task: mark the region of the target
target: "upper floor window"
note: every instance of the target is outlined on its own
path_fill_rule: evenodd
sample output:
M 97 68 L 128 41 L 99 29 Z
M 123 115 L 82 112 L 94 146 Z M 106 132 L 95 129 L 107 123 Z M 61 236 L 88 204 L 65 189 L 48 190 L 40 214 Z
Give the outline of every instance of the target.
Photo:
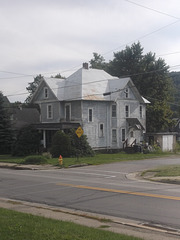
M 65 107 L 65 117 L 66 121 L 70 121 L 71 117 L 71 105 L 70 104 L 66 104 Z
M 105 124 L 101 123 L 99 125 L 99 137 L 104 137 L 104 125 Z
M 125 117 L 128 118 L 129 116 L 129 106 L 127 104 L 125 107 Z
M 93 120 L 93 111 L 90 107 L 88 110 L 88 122 L 92 122 Z
M 116 117 L 117 115 L 117 110 L 116 112 L 117 108 L 116 110 L 116 104 L 113 104 L 112 107 L 112 117 Z
M 48 98 L 48 88 L 46 86 L 44 89 L 44 98 Z
M 53 117 L 53 109 L 51 104 L 47 105 L 47 117 L 48 119 L 52 119 Z
M 125 94 L 125 98 L 129 98 L 129 89 L 127 88 L 126 87 L 124 92 Z
M 141 104 L 139 109 L 140 113 L 140 118 L 144 117 L 143 116 L 143 108 Z

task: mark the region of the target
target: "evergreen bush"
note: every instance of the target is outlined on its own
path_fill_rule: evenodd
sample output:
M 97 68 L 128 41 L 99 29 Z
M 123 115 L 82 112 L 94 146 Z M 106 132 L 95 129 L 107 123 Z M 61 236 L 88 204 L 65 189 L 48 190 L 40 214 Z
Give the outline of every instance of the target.
M 35 154 L 39 153 L 40 145 L 40 135 L 38 131 L 30 125 L 19 130 L 17 137 L 13 145 L 12 151 L 12 155 L 17 156 L 23 156 Z

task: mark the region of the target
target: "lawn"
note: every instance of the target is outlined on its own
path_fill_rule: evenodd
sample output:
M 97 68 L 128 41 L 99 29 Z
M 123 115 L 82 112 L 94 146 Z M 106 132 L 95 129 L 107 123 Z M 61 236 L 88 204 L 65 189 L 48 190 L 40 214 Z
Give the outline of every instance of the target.
M 21 213 L 10 210 L 0 208 L 0 239 L 3 240 L 42 240 L 40 239 L 47 240 L 110 240 L 108 239 L 115 240 L 142 240 L 142 239 L 130 236 L 123 235 L 103 230 L 92 228 L 87 227 L 75 224 L 71 222 L 60 221 L 41 217 L 36 216 L 29 214 Z
M 156 169 L 151 169 L 146 171 L 141 174 L 144 175 L 149 172 L 151 172 L 155 173 L 154 176 L 155 177 L 173 177 L 180 176 L 180 165 L 168 165 L 170 166 L 166 166 L 160 167 Z
M 95 165 L 111 163 L 116 162 L 134 160 L 141 160 L 145 159 L 156 158 L 169 155 L 172 153 L 153 153 L 145 154 L 139 153 L 131 154 L 127 154 L 123 152 L 119 152 L 121 153 L 107 154 L 95 154 L 95 156 L 91 157 L 83 157 L 75 158 L 77 157 L 71 158 L 63 158 L 63 167 L 67 167 L 69 166 L 82 164 Z M 9 155 L 0 155 L 0 162 L 7 162 L 12 163 L 23 164 L 24 162 L 24 158 L 22 157 L 13 157 Z M 59 165 L 58 158 L 52 158 L 47 160 L 47 163 L 53 165 Z

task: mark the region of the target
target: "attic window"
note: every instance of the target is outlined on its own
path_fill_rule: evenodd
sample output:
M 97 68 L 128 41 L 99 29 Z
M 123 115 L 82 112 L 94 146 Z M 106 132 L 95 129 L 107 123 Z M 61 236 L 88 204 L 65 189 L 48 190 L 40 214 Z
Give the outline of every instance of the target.
M 126 87 L 124 92 L 125 94 L 125 98 L 128 98 L 129 96 L 129 89 L 127 88 Z
M 44 89 L 44 98 L 48 98 L 48 88 L 46 86 Z

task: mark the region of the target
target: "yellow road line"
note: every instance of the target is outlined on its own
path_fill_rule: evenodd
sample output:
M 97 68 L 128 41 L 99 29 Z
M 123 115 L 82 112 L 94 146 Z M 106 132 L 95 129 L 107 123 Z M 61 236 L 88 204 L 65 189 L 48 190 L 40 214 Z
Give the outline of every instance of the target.
M 134 192 L 122 190 L 112 189 L 105 188 L 95 187 L 80 185 L 70 184 L 62 183 L 58 183 L 55 185 L 64 186 L 76 188 L 86 189 L 93 190 L 109 192 L 118 193 L 134 195 L 141 196 L 157 198 L 165 199 L 174 200 L 180 201 L 180 197 L 170 196 L 155 194 L 139 192 Z

